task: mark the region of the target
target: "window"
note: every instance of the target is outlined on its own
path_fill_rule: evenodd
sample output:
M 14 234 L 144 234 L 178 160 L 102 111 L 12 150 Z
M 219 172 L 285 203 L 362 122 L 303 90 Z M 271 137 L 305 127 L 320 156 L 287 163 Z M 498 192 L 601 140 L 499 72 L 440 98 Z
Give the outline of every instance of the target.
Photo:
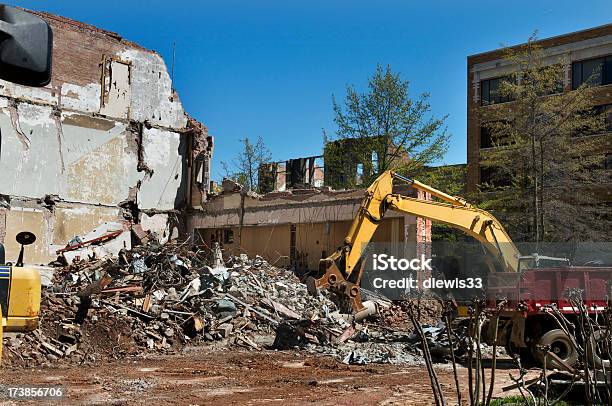
M 363 183 L 364 171 L 364 166 L 362 163 L 358 163 L 356 169 L 356 176 L 355 183 L 356 185 L 360 185 Z
M 372 154 L 372 169 L 374 173 L 378 173 L 378 153 L 375 151 L 373 151 Z
M 510 102 L 510 96 L 502 96 L 500 92 L 500 86 L 504 81 L 508 81 L 508 77 L 502 77 L 500 78 L 490 79 L 481 81 L 481 105 L 486 105 Z
M 497 146 L 504 146 L 509 145 L 512 143 L 510 139 L 503 126 L 503 124 L 509 125 L 509 122 L 505 120 L 499 121 L 493 121 L 482 123 L 480 130 L 480 148 L 489 148 Z
M 511 180 L 510 175 L 504 172 L 498 167 L 490 167 L 480 166 L 480 182 L 481 186 L 484 190 L 489 189 L 493 187 L 499 187 L 508 186 L 512 183 Z
M 611 84 L 612 82 L 612 55 L 596 58 L 575 62 L 572 65 L 572 87 L 574 90 L 585 83 L 590 86 L 597 86 Z
M 491 128 L 487 125 L 486 124 L 480 127 L 480 148 L 488 148 L 493 147 Z
M 606 154 L 604 162 L 604 168 L 608 170 L 612 170 L 612 153 L 607 153 L 609 154 Z
M 235 241 L 234 240 L 233 230 L 229 229 L 224 229 L 224 235 L 223 233 L 224 239 L 223 237 L 224 244 L 231 244 Z

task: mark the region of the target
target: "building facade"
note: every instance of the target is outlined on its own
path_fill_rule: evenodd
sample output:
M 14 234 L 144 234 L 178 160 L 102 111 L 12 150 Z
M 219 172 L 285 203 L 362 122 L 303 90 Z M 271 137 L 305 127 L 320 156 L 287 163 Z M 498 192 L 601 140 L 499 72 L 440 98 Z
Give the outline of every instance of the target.
M 597 152 L 605 157 L 600 165 L 612 171 L 612 23 L 603 26 L 540 40 L 536 42 L 543 50 L 546 63 L 554 64 L 561 63 L 564 69 L 562 92 L 570 92 L 588 80 L 593 88 L 593 104 L 598 112 L 607 112 L 606 134 L 600 134 L 602 139 Z M 469 56 L 467 62 L 467 161 L 468 165 L 467 180 L 468 192 L 477 191 L 479 185 L 489 180 L 490 172 L 480 165 L 481 159 L 488 149 L 493 147 L 490 133 L 481 121 L 481 110 L 500 104 L 507 103 L 511 106 L 511 101 L 505 100 L 498 90 L 502 79 L 514 70 L 510 62 L 504 59 L 504 48 Z M 604 188 L 608 192 L 602 197 L 607 201 L 612 201 L 612 184 Z
M 210 249 L 214 243 L 219 243 L 226 254 L 236 255 L 244 253 L 250 256 L 260 255 L 277 266 L 314 271 L 318 270 L 319 260 L 326 257 L 342 246 L 365 195 L 364 189 L 334 191 L 327 188 L 294 189 L 260 195 L 245 191 L 238 185 L 227 185 L 224 192 L 210 198 L 202 211 L 195 212 L 189 217 L 188 226 L 192 232 L 195 243 Z M 431 241 L 431 221 L 389 210 L 373 237 L 372 242 L 399 243 L 410 244 L 409 248 Z M 416 197 L 416 190 L 404 185 L 394 187 L 394 192 Z M 423 193 L 419 192 L 419 199 L 431 199 Z
M 52 80 L 46 87 L 34 88 L 0 81 L 0 127 L 1 139 L 0 174 L 0 242 L 5 244 L 8 261 L 14 261 L 18 253 L 15 235 L 24 230 L 34 232 L 38 241 L 28 249 L 27 261 L 34 264 L 45 264 L 57 257 L 56 252 L 74 238 L 97 230 L 98 234 L 123 229 L 129 230 L 131 224 L 140 224 L 143 230 L 155 231 L 162 239 L 178 234 L 185 223 L 180 217 L 184 207 L 201 206 L 208 187 L 212 141 L 203 125 L 188 117 L 173 87 L 165 64 L 160 55 L 124 39 L 119 35 L 83 23 L 47 13 L 36 13 L 50 24 L 53 34 L 53 51 Z M 124 243 L 129 244 L 129 234 Z

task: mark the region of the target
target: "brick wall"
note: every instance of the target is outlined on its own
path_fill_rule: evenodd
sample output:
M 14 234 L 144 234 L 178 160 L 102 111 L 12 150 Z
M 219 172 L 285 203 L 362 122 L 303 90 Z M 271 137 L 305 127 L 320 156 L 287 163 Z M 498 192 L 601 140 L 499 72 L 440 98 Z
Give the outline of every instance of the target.
M 479 80 L 476 68 L 489 64 L 488 77 L 495 77 L 495 72 L 498 71 L 497 77 L 503 76 L 504 69 L 503 65 L 504 49 L 499 49 L 467 57 L 467 159 L 468 166 L 467 173 L 467 183 L 469 192 L 475 191 L 480 181 L 480 125 L 479 110 L 480 106 L 479 91 Z M 545 51 L 564 58 L 568 65 L 568 72 L 570 81 L 565 83 L 565 91 L 571 90 L 571 62 L 583 59 L 585 55 L 598 56 L 605 54 L 612 54 L 612 23 L 603 26 L 541 40 L 537 42 Z M 594 103 L 599 104 L 612 103 L 612 84 L 596 88 L 594 92 Z M 507 108 L 511 103 L 503 105 L 486 107 L 488 108 Z M 519 45 L 510 48 L 518 49 Z M 607 146 L 611 145 L 609 140 Z

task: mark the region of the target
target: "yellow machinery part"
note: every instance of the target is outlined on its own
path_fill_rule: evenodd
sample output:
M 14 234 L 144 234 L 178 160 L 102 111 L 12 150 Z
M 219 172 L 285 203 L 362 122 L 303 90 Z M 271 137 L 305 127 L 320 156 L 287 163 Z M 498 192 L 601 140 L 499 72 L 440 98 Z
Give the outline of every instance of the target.
M 518 272 L 520 253 L 501 224 L 493 215 L 470 204 L 462 198 L 449 195 L 434 188 L 387 170 L 377 178 L 367 190 L 365 197 L 353 222 L 342 247 L 320 262 L 320 274 L 318 278 L 309 277 L 306 282 L 309 292 L 314 293 L 319 289 L 329 289 L 338 295 L 341 300 L 342 311 L 351 306 L 353 313 L 363 310 L 359 288 L 363 267 L 361 261 L 364 250 L 371 239 L 388 209 L 446 224 L 461 230 L 481 242 L 486 249 L 498 259 L 505 272 Z M 393 178 L 407 181 L 414 188 L 431 194 L 444 202 L 423 200 L 416 198 L 393 194 Z M 489 265 L 494 271 L 494 265 Z
M 27 332 L 35 330 L 38 326 L 41 295 L 41 289 L 40 274 L 37 270 L 26 268 L 13 267 L 10 287 L 9 306 L 4 317 L 6 318 L 5 327 L 5 331 L 22 332 Z

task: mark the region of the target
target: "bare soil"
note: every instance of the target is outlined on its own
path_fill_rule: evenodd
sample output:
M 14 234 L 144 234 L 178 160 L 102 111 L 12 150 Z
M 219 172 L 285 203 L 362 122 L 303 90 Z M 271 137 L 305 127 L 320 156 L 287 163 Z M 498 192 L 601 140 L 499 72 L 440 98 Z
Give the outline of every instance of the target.
M 14 402 L 6 400 L 1 404 L 132 405 L 244 405 L 285 404 L 298 405 L 309 404 L 340 405 L 433 405 L 428 374 L 425 367 L 389 365 L 345 365 L 332 358 L 315 356 L 303 352 L 287 351 L 249 351 L 208 347 L 195 347 L 177 355 L 161 355 L 98 363 L 92 366 L 62 366 L 55 368 L 21 368 L 0 370 L 0 382 L 5 385 L 62 385 L 66 390 L 66 398 L 56 401 Z M 440 364 L 436 368 L 449 404 L 457 404 L 451 364 Z M 516 373 L 508 360 L 500 360 L 496 383 L 496 396 L 505 396 L 500 387 L 511 384 L 507 372 Z M 460 384 L 467 386 L 467 371 L 461 367 Z

